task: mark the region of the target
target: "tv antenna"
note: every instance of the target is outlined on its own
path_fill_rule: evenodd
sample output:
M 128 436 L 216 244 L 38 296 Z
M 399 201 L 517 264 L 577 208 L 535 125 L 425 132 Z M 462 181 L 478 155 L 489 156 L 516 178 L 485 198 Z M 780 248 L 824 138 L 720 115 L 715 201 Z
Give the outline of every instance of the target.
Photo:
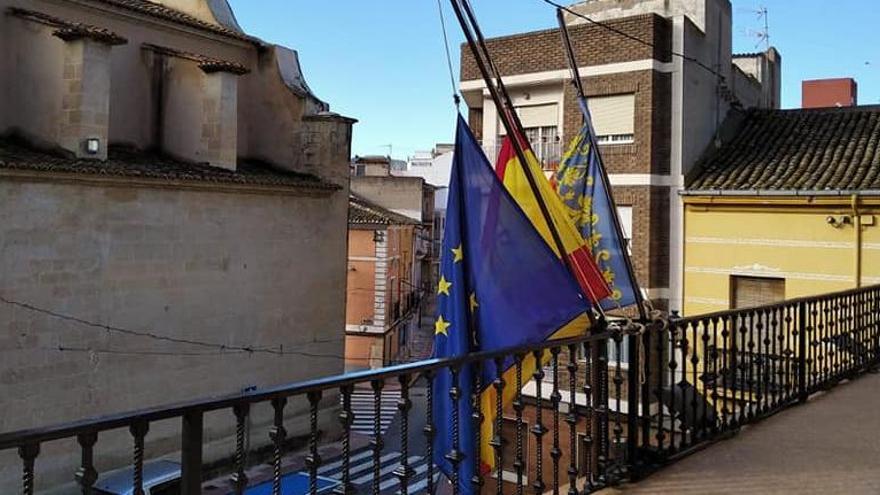
M 763 20 L 763 29 L 759 30 L 748 29 L 748 35 L 757 39 L 757 42 L 754 48 L 758 48 L 764 43 L 765 49 L 769 49 L 770 45 L 769 18 L 768 9 L 762 6 L 757 9 L 752 11 L 757 17 L 759 21 Z
M 388 149 L 388 153 L 387 156 L 392 156 L 393 152 L 393 144 L 385 144 L 387 145 L 383 145 L 379 146 L 382 148 L 386 148 Z

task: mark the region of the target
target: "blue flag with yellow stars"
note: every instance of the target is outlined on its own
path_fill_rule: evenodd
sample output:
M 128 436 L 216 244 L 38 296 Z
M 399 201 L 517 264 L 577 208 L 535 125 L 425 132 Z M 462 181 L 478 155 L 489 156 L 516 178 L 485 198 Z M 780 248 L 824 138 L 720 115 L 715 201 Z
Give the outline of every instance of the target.
M 585 123 L 563 158 L 555 177 L 558 192 L 568 210 L 570 216 L 581 231 L 582 237 L 586 240 L 612 294 L 600 302 L 603 309 L 608 310 L 637 304 L 638 285 L 627 261 L 628 253 L 625 240 L 619 227 L 619 221 L 600 155 L 594 137 L 589 111 L 584 100 L 579 100 Z
M 495 350 L 584 334 L 590 325 L 588 300 L 584 297 L 577 283 L 500 182 L 464 120 L 459 116 L 449 191 L 437 294 L 438 310 L 435 321 L 434 356 L 440 358 L 459 356 L 474 352 Z M 489 441 L 494 434 L 496 390 L 490 386 L 500 371 L 506 384 L 502 392 L 502 401 L 509 404 L 516 392 L 516 370 L 511 357 L 497 370 L 494 362 L 483 362 L 477 374 L 473 366 L 463 366 L 455 375 L 448 369 L 438 372 L 433 381 L 434 461 L 451 481 L 457 480 L 462 494 L 475 493 L 474 475 L 492 468 L 495 462 Z M 522 364 L 521 384 L 528 383 L 536 364 L 531 356 Z M 483 413 L 478 445 L 476 440 L 477 426 L 472 418 L 476 403 Z

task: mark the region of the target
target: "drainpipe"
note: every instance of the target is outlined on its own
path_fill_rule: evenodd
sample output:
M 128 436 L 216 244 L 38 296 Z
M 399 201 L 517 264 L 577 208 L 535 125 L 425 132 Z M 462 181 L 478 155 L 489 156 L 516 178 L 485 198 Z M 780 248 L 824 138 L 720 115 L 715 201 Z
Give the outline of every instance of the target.
M 862 231 L 859 207 L 859 198 L 858 194 L 853 194 L 851 203 L 853 218 L 853 224 L 855 235 L 855 245 L 854 276 L 855 288 L 861 288 L 862 270 Z

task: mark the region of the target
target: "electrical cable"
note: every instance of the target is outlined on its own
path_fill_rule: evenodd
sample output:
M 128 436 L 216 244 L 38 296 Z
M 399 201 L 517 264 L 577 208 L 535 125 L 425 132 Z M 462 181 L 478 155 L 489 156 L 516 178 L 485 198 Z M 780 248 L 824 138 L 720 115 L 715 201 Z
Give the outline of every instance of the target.
M 136 349 L 131 349 L 125 350 L 121 349 L 99 348 L 64 346 L 46 347 L 40 349 L 48 351 L 71 352 L 116 355 L 163 357 L 190 357 L 213 356 L 229 356 L 233 354 L 244 354 L 247 352 L 241 351 L 220 351 L 198 352 L 174 351 L 159 351 Z M 287 356 L 308 357 L 322 359 L 333 359 L 343 361 L 348 361 L 371 362 L 375 360 L 371 358 L 344 357 L 338 355 L 288 351 L 283 351 L 279 356 Z M 396 364 L 408 363 L 421 361 L 424 359 L 414 359 L 410 360 L 392 360 Z
M 82 325 L 130 336 L 142 337 L 165 342 L 217 349 L 213 351 L 171 351 L 136 349 L 120 349 L 67 346 L 47 347 L 41 349 L 49 351 L 89 353 L 119 355 L 199 357 L 204 356 L 228 356 L 234 354 L 253 354 L 257 353 L 281 356 L 294 356 L 327 359 L 337 359 L 343 361 L 355 361 L 372 362 L 372 358 L 348 358 L 334 354 L 325 354 L 302 351 L 285 350 L 283 344 L 276 347 L 263 347 L 220 344 L 190 339 L 185 339 L 165 336 L 143 331 L 138 331 L 94 322 L 77 317 L 0 296 L 0 303 L 19 307 L 26 310 Z M 346 339 L 325 339 L 293 344 L 287 347 L 300 347 L 309 345 L 344 342 Z M 416 311 L 413 306 L 395 325 Z M 408 361 L 414 362 L 419 360 Z
M 577 12 L 553 0 L 539 0 L 545 3 L 568 13 L 573 16 L 583 19 L 592 24 L 603 28 L 618 35 L 652 48 L 657 48 L 654 44 L 645 40 L 609 25 L 603 22 L 595 20 L 583 14 Z M 665 50 L 671 55 L 693 63 L 716 76 L 722 81 L 726 79 L 724 75 L 695 58 L 673 50 Z
M 457 111 L 460 109 L 460 97 L 458 93 L 454 72 L 450 47 L 448 39 L 446 24 L 442 6 L 442 0 L 437 0 L 439 15 L 443 37 L 447 63 L 452 89 L 454 103 Z
M 144 331 L 139 331 L 95 322 L 36 306 L 32 304 L 9 299 L 0 295 L 0 302 L 25 309 L 36 313 L 43 314 L 58 319 L 123 335 L 139 337 L 176 344 L 190 345 L 200 347 L 217 349 L 227 354 L 231 352 L 277 354 L 291 353 L 291 351 L 284 351 L 282 345 L 272 347 L 262 346 L 264 347 L 222 344 L 204 341 L 166 336 Z M 294 346 L 341 342 L 345 339 L 327 339 L 295 344 Z

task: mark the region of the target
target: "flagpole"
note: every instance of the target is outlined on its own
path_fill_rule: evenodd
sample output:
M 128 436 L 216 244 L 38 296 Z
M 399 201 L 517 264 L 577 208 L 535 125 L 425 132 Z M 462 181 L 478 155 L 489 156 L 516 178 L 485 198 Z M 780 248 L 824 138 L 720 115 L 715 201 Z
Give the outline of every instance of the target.
M 514 125 L 496 86 L 479 49 L 476 41 L 463 12 L 458 0 L 450 0 L 458 20 L 492 99 L 497 108 L 502 110 L 499 115 L 507 133 L 512 138 L 511 143 L 524 171 L 531 190 L 535 197 L 552 237 L 561 258 L 573 276 L 578 272 L 569 258 L 563 242 L 551 215 L 540 194 L 536 179 L 532 174 L 523 148 L 519 140 L 519 134 Z M 594 309 L 604 318 L 604 312 L 597 298 L 590 289 L 588 284 L 584 284 L 586 289 L 592 293 L 586 294 L 592 299 Z
M 557 17 L 572 76 L 572 84 L 582 105 L 586 108 L 586 97 L 567 27 L 562 9 L 557 9 Z M 611 206 L 611 215 L 615 230 L 620 240 L 625 239 L 618 214 L 617 206 L 613 195 L 607 170 L 601 160 L 601 155 L 595 139 L 595 133 L 592 127 L 592 122 L 588 121 L 585 114 L 584 119 L 590 127 L 589 137 L 591 146 L 599 158 L 600 179 L 603 183 Z M 639 285 L 635 277 L 634 267 L 628 252 L 628 246 L 622 246 L 627 249 L 622 253 L 633 290 L 640 317 L 643 321 L 647 321 L 644 299 Z
M 490 55 L 483 35 L 478 23 L 474 12 L 470 4 L 470 0 L 462 0 L 462 5 L 467 16 L 474 30 L 474 33 L 488 65 L 491 70 L 493 79 L 497 85 L 499 94 L 504 100 L 505 108 L 501 109 L 506 111 L 514 126 L 518 133 L 514 138 L 525 137 L 524 128 L 518 114 L 516 113 L 515 108 L 504 83 L 500 73 Z

